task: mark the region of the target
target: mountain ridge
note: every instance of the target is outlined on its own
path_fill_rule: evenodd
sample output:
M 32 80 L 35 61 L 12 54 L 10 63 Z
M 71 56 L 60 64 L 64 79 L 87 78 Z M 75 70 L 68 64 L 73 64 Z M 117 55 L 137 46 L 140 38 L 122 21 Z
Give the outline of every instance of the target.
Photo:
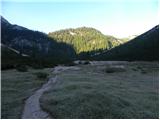
M 103 34 L 99 31 L 94 28 L 90 27 L 81 27 L 73 29 L 74 28 L 65 29 L 53 32 L 46 34 L 38 31 L 34 31 L 24 27 L 14 24 L 9 23 L 6 19 L 1 16 L 1 38 L 2 36 L 1 43 L 1 48 L 3 49 L 2 54 L 3 58 L 2 59 L 2 63 L 6 64 L 5 61 L 11 61 L 10 57 L 3 57 L 5 56 L 3 51 L 6 51 L 9 56 L 14 57 L 18 56 L 18 59 L 25 59 L 23 55 L 29 56 L 27 59 L 31 59 L 32 62 L 49 66 L 49 65 L 53 65 L 60 64 L 79 59 L 94 60 L 125 60 L 129 61 L 138 60 L 157 60 L 158 58 L 157 52 L 159 47 L 159 25 L 135 38 L 132 40 L 127 42 L 109 35 L 107 36 Z M 16 61 L 16 57 L 14 62 L 10 62 L 13 64 L 20 64 Z M 3 47 L 4 44 L 7 47 Z M 138 54 L 142 54 L 139 57 Z M 13 56 L 10 54 L 14 54 Z
M 45 61 L 46 64 L 55 64 L 62 63 L 66 61 L 70 61 L 76 57 L 73 47 L 62 42 L 59 43 L 55 41 L 55 40 L 48 37 L 48 35 L 41 32 L 30 30 L 20 26 L 11 24 L 6 20 L 2 17 L 1 20 L 1 34 L 2 40 L 1 38 L 1 43 L 7 46 L 20 52 L 21 56 L 23 54 L 29 55 L 31 59 L 36 59 L 36 61 L 39 61 L 42 65 Z M 5 63 L 5 59 L 1 61 Z M 18 26 L 18 30 L 17 28 Z M 65 50 L 65 54 L 64 52 Z
M 94 56 L 93 59 L 100 60 L 125 60 L 129 61 L 138 60 L 148 60 L 146 61 L 158 60 L 159 58 L 159 25 L 156 25 L 156 26 L 144 33 L 129 41 L 121 45 L 109 50 L 104 53 L 97 55 Z
M 118 39 L 114 37 L 109 35 L 107 36 L 103 34 L 98 30 L 94 28 L 90 27 L 79 27 L 77 28 L 72 29 L 74 28 L 65 29 L 53 32 L 49 32 L 48 35 L 49 36 L 52 38 L 53 38 L 60 42 L 61 41 L 69 44 L 73 46 L 76 51 L 77 55 L 78 54 L 82 52 L 89 52 L 98 50 L 109 49 L 118 45 L 121 44 L 120 39 Z

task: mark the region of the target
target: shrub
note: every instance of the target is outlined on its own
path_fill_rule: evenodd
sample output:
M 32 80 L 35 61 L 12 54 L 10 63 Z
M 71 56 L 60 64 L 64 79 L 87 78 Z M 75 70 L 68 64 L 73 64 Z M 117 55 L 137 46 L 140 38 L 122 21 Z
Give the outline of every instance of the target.
M 77 65 L 73 62 L 68 63 L 64 64 L 66 66 L 73 66 Z
M 140 66 L 136 66 L 138 67 L 136 68 L 141 70 L 143 68 Z
M 138 69 L 136 68 L 132 68 L 133 71 L 138 71 Z
M 90 64 L 90 62 L 89 61 L 85 61 L 84 64 Z
M 25 65 L 16 65 L 16 70 L 20 72 L 27 72 L 28 70 L 27 66 Z
M 108 66 L 105 70 L 106 73 L 110 73 L 119 72 L 125 72 L 127 70 L 123 67 L 125 66 Z
M 46 79 L 47 78 L 49 74 L 44 72 L 38 72 L 36 73 L 35 73 L 38 79 Z
M 90 62 L 88 61 L 79 61 L 78 64 L 84 64 L 82 65 L 90 64 Z
M 141 69 L 141 73 L 144 74 L 148 73 L 147 72 L 145 69 Z
M 41 65 L 37 64 L 33 64 L 32 67 L 34 69 L 42 69 L 45 68 Z
M 79 60 L 78 64 L 82 64 L 81 60 L 80 62 Z
M 107 73 L 111 73 L 115 72 L 115 69 L 111 68 L 106 68 L 105 72 Z
M 6 70 L 15 68 L 15 66 L 11 64 L 1 64 L 1 70 Z
M 141 72 L 142 74 L 146 74 L 147 72 L 145 68 L 138 66 L 137 67 Z

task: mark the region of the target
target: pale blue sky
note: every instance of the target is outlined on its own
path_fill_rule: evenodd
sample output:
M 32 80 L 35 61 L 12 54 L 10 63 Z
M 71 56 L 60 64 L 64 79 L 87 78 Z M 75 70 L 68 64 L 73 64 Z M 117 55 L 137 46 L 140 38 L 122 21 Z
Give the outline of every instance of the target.
M 20 0 L 2 0 L 1 5 L 1 15 L 7 19 L 11 23 L 20 25 L 26 27 L 30 29 L 37 30 L 48 33 L 57 30 L 68 28 L 73 28 L 85 26 L 87 27 L 91 27 L 95 28 L 99 30 L 104 34 L 113 35 L 117 37 L 126 37 L 130 35 L 140 34 L 153 27 L 158 24 L 158 0 L 76 0 Z

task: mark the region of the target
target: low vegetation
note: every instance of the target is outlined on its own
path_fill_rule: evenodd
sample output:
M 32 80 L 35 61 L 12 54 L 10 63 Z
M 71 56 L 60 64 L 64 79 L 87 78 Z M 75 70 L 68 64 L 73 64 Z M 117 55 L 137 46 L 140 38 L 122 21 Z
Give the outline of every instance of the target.
M 16 68 L 17 71 L 22 72 L 27 72 L 28 70 L 27 66 L 23 65 L 17 65 Z
M 45 75 L 39 74 L 41 79 L 44 80 L 40 80 L 38 76 L 38 79 L 37 76 L 33 73 L 37 72 L 42 73 L 46 72 L 49 73 L 50 71 L 50 69 L 36 70 L 32 69 L 28 69 L 28 71 L 26 72 L 20 72 L 14 69 L 10 70 L 8 70 L 2 71 L 2 79 L 1 85 L 2 83 L 2 87 L 1 102 L 2 100 L 1 109 L 1 118 L 6 119 L 14 119 L 21 118 L 22 110 L 23 112 L 24 100 L 26 99 L 34 93 L 36 89 L 37 89 L 43 84 L 47 81 L 47 79 L 43 79 L 44 78 L 46 77 L 46 73 Z M 23 69 L 24 71 L 24 68 Z
M 65 119 L 70 118 L 68 119 L 75 118 L 73 119 L 79 118 L 83 119 L 84 118 L 93 118 L 91 119 L 97 118 L 101 119 L 102 118 L 117 118 L 115 119 L 122 118 L 158 118 L 159 114 L 158 83 L 158 63 L 145 63 L 141 62 L 139 63 L 135 62 L 135 63 L 129 62 L 131 63 L 124 64 L 126 71 L 120 72 L 115 71 L 111 74 L 107 74 L 105 71 L 107 65 L 101 64 L 103 65 L 80 65 L 80 70 L 72 70 L 64 71 L 63 73 L 59 74 L 57 82 L 55 86 L 50 90 L 44 93 L 40 100 L 41 105 L 43 109 L 51 114 L 55 118 L 61 119 L 61 118 Z M 137 65 L 147 70 L 147 74 L 142 74 L 140 70 L 134 71 L 133 68 L 137 70 Z
M 105 70 L 106 73 L 110 73 L 119 72 L 125 72 L 126 71 L 124 67 L 125 66 L 107 66 Z
M 11 24 L 1 16 L 1 59 L 2 81 L 2 106 L 1 104 L 2 118 L 20 118 L 23 110 L 25 100 L 35 92 L 41 85 L 45 83 L 50 73 L 50 69 L 44 69 L 48 67 L 54 67 L 58 65 L 61 65 L 57 75 L 58 79 L 54 87 L 50 90 L 44 93 L 40 100 L 41 106 L 44 110 L 48 112 L 55 118 L 158 118 L 159 114 L 159 97 L 158 92 L 159 88 L 158 67 L 158 63 L 154 62 L 128 62 L 121 64 L 110 64 L 110 68 L 107 64 L 90 64 L 89 60 L 100 60 L 98 63 L 103 60 L 110 60 L 135 61 L 139 60 L 148 61 L 154 61 L 159 59 L 159 24 L 152 29 L 128 42 L 109 36 L 104 35 L 99 31 L 93 28 L 82 27 L 75 29 L 67 29 L 49 33 L 48 35 L 41 32 L 30 30 L 20 26 Z M 76 65 L 81 68 L 72 70 L 68 67 L 65 69 L 62 68 L 66 66 L 73 66 Z M 77 63 L 74 63 L 75 60 L 82 60 Z M 22 29 L 14 29 L 18 27 Z M 61 73 L 64 69 L 65 71 Z
M 47 78 L 49 74 L 45 72 L 38 72 L 36 73 L 35 73 L 38 79 L 46 79 Z

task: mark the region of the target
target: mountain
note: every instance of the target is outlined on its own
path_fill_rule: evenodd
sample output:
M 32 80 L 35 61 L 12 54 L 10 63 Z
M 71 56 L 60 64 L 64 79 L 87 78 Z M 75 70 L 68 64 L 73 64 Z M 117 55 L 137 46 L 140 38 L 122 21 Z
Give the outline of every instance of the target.
M 47 35 L 50 35 L 48 36 L 58 41 L 59 42 L 63 42 L 69 44 L 73 46 L 77 54 L 83 53 L 84 52 L 88 52 L 102 50 L 102 51 L 107 49 L 108 50 L 116 46 L 121 44 L 123 42 L 119 39 L 115 38 L 112 36 L 108 36 L 104 35 L 99 31 L 93 28 L 87 27 L 79 27 L 81 28 L 72 29 L 68 29 L 60 30 L 55 32 L 51 32 Z
M 121 41 L 123 41 L 123 43 L 128 42 L 128 41 L 133 39 L 137 37 L 139 35 L 130 35 L 130 36 L 123 38 L 121 38 Z
M 2 62 L 1 67 L 2 70 L 7 69 L 14 68 L 16 64 L 21 62 L 25 60 L 28 60 L 29 56 L 24 54 L 20 55 L 18 51 L 9 47 L 5 46 L 7 45 L 1 44 L 1 64 Z
M 147 61 L 158 60 L 159 58 L 159 25 L 156 26 L 150 30 L 124 44 L 123 44 L 112 49 L 101 54 L 96 55 L 92 57 L 92 59 L 99 60 L 124 60 L 129 61 L 142 60 Z
M 5 19 L 2 16 L 1 18 L 1 43 L 6 46 L 19 52 L 20 55 L 24 55 L 22 54 L 28 55 L 31 59 L 35 59 L 37 61 L 42 62 L 46 62 L 46 64 L 52 63 L 55 64 L 62 63 L 64 62 L 73 60 L 76 57 L 74 49 L 73 50 L 72 46 L 62 42 L 58 42 L 52 38 L 48 37 L 48 35 L 41 32 L 30 30 L 26 28 L 16 25 L 14 25 L 10 23 Z
M 93 28 L 85 27 L 78 28 L 74 29 L 68 29 L 52 32 L 47 35 L 47 34 L 38 31 L 34 31 L 21 26 L 12 24 L 8 22 L 5 18 L 1 17 L 1 36 L 2 62 L 2 66 L 12 66 L 19 63 L 26 64 L 39 64 L 49 66 L 69 62 L 78 59 L 106 60 L 126 60 L 130 61 L 135 60 L 158 60 L 159 52 L 159 26 L 157 26 L 143 34 L 137 37 L 130 41 L 121 39 L 118 39 L 108 35 L 104 35 L 99 31 Z

